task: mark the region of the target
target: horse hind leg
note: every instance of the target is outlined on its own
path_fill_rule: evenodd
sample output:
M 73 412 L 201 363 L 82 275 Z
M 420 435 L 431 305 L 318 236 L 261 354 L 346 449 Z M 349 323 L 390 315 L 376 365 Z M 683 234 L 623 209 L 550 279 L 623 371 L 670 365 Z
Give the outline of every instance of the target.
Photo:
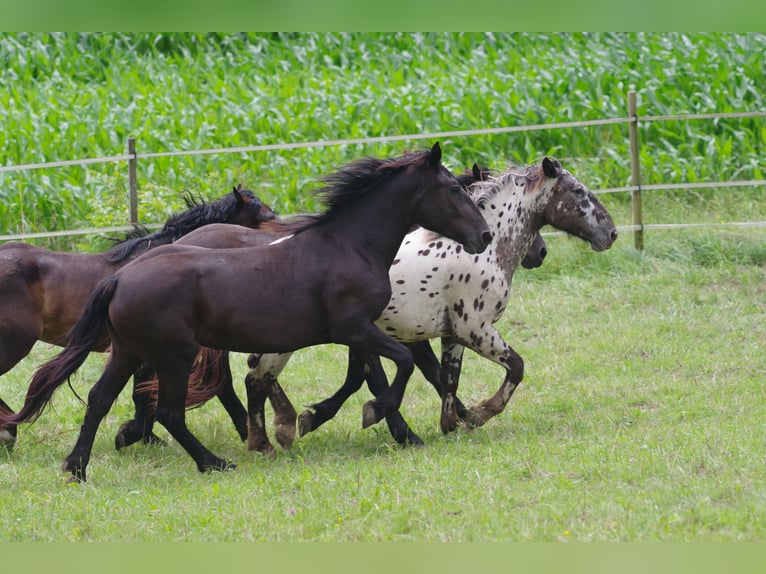
M 177 360 L 161 363 L 155 362 L 159 385 L 156 413 L 157 421 L 161 423 L 194 460 L 200 473 L 210 470 L 234 470 L 236 466 L 215 455 L 205 447 L 201 443 L 191 432 L 186 425 L 185 417 L 189 375 L 191 370 L 191 365 L 196 353 L 196 349 L 191 353 L 180 353 L 176 354 L 169 352 L 167 356 L 174 356 Z
M 248 358 L 248 366 L 250 367 L 248 388 L 252 386 L 265 385 L 265 391 L 274 411 L 275 439 L 285 449 L 290 449 L 295 439 L 297 416 L 297 412 L 286 394 L 277 379 L 289 359 L 291 352 L 281 354 L 251 354 Z M 265 429 L 258 431 L 262 433 L 258 440 L 262 441 L 265 434 Z
M 108 412 L 119 394 L 125 386 L 131 375 L 141 362 L 134 358 L 121 356 L 119 352 L 115 351 L 110 358 L 103 374 L 89 392 L 88 403 L 83 423 L 75 445 L 71 453 L 65 458 L 63 469 L 71 474 L 68 482 L 84 482 L 86 478 L 86 470 L 96 433 L 101 421 Z
M 31 332 L 18 332 L 14 325 L 7 326 L 4 324 L 0 324 L 0 345 L 0 376 L 9 371 L 29 354 L 38 338 L 36 334 Z M 9 450 L 15 446 L 17 435 L 17 425 L 0 425 L 0 447 L 4 447 Z M 0 410 L 10 414 L 14 412 L 7 403 L 0 399 Z
M 275 377 L 269 389 L 268 397 L 274 411 L 275 438 L 280 445 L 285 449 L 289 449 L 292 445 L 294 441 L 296 432 L 297 412 L 276 378 Z
M 141 384 L 150 381 L 154 378 L 154 372 L 149 365 L 143 364 L 132 375 L 134 380 L 132 397 L 134 405 L 134 418 L 121 424 L 115 437 L 115 448 L 119 450 L 140 441 L 145 444 L 167 445 L 164 441 L 153 433 L 153 427 L 155 419 L 154 408 L 150 394 L 140 389 Z
M 10 451 L 15 444 L 17 435 L 17 425 L 8 425 L 6 426 L 0 426 L 0 447 L 4 448 Z M 12 414 L 13 410 L 0 398 L 0 412 L 8 414 Z
M 233 379 L 230 366 L 230 357 L 229 353 L 224 353 L 222 359 L 223 364 L 222 371 L 223 382 L 218 392 L 217 396 L 233 423 L 238 434 L 241 440 L 245 441 L 248 435 L 247 422 L 247 411 L 234 390 L 233 383 Z

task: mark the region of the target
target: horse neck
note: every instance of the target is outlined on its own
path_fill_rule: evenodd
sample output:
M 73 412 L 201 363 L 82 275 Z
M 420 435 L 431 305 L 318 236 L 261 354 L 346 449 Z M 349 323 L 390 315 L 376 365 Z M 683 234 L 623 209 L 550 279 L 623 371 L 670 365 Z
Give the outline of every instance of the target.
M 479 208 L 493 233 L 493 240 L 489 247 L 494 253 L 497 259 L 497 264 L 502 270 L 506 280 L 509 284 L 515 270 L 532 245 L 536 234 L 544 224 L 543 210 L 552 191 L 545 189 L 530 190 L 527 185 L 522 186 L 511 184 L 483 202 Z
M 367 256 L 380 257 L 387 269 L 390 266 L 406 234 L 413 225 L 413 211 L 418 195 L 414 185 L 396 185 L 396 177 L 392 179 L 386 190 L 370 191 L 367 195 L 354 200 L 335 215 L 332 220 L 333 229 L 345 228 L 344 237 L 349 237 L 351 242 L 359 247 Z

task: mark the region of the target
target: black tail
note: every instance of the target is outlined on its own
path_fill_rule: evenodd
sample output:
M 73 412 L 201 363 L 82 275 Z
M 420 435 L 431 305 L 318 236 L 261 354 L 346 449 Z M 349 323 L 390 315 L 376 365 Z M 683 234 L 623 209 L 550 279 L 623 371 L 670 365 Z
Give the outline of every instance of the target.
M 17 414 L 0 413 L 0 424 L 19 424 L 36 420 L 50 401 L 55 390 L 79 368 L 94 348 L 104 347 L 108 336 L 106 328 L 109 304 L 116 289 L 118 280 L 116 276 L 111 276 L 100 283 L 89 299 L 82 316 L 70 331 L 68 344 L 58 355 L 37 369 L 30 384 L 24 404 Z

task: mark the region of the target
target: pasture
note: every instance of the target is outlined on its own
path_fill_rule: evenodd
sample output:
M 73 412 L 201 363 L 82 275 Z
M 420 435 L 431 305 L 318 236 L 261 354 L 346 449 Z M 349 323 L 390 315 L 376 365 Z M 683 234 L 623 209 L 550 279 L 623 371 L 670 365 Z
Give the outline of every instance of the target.
M 426 444 L 422 449 L 396 446 L 383 422 L 362 431 L 362 405 L 371 397 L 366 388 L 352 397 L 334 419 L 270 459 L 248 451 L 217 401 L 187 412 L 189 427 L 213 451 L 238 465 L 237 471 L 200 474 L 184 450 L 159 426 L 156 431 L 169 445 L 113 448 L 118 425 L 133 416 L 130 395 L 124 392 L 97 432 L 86 484 L 67 485 L 60 465 L 74 444 L 84 413 L 83 399 L 103 369 L 105 355 L 93 354 L 37 422 L 21 426 L 15 450 L 0 450 L 0 541 L 763 541 L 766 537 L 766 352 L 766 227 L 656 230 L 645 234 L 645 251 L 635 252 L 629 231 L 609 250 L 598 254 L 578 240 L 548 235 L 549 255 L 540 269 L 516 271 L 509 307 L 496 327 L 525 360 L 525 377 L 505 412 L 480 428 L 443 435 L 439 429 L 439 399 L 417 370 L 409 383 L 401 412 Z M 447 34 L 275 35 L 20 34 L 0 36 L 0 120 L 0 165 L 123 153 L 126 137 L 135 136 L 145 152 L 595 119 L 625 115 L 625 92 L 637 89 L 641 114 L 763 110 L 763 34 Z M 428 142 L 348 146 L 225 156 L 165 158 L 139 163 L 140 220 L 160 223 L 181 205 L 178 192 L 187 188 L 209 200 L 242 183 L 283 214 L 316 209 L 310 190 L 316 178 L 342 163 L 369 153 L 382 158 Z M 122 224 L 127 221 L 125 166 L 107 165 L 0 174 L 0 234 Z M 762 179 L 765 135 L 762 119 L 643 124 L 640 133 L 643 183 Z M 593 190 L 629 183 L 627 129 L 613 126 L 442 140 L 446 165 L 456 172 L 477 161 L 502 170 L 509 162 L 528 164 L 550 153 Z M 643 193 L 646 223 L 765 221 L 766 205 L 762 187 Z M 279 379 L 297 409 L 334 393 L 345 375 L 346 348 L 332 345 L 298 351 Z M 458 395 L 470 406 L 496 392 L 504 370 L 467 352 Z M 0 397 L 18 409 L 35 368 L 59 351 L 38 342 L 30 356 L 0 379 Z M 630 197 L 618 193 L 599 196 L 618 226 L 631 224 Z M 55 249 L 96 251 L 105 247 L 97 237 L 33 241 Z M 244 399 L 245 354 L 232 356 L 236 389 Z M 11 113 L 24 100 L 26 114 Z
M 116 426 L 133 412 L 129 397 L 124 393 L 101 427 L 94 447 L 89 483 L 67 487 L 59 466 L 73 444 L 84 409 L 66 386 L 58 390 L 53 406 L 33 425 L 21 426 L 18 448 L 0 458 L 0 483 L 11 486 L 0 493 L 3 540 L 375 541 L 380 540 L 484 541 L 729 541 L 762 540 L 766 537 L 764 456 L 766 296 L 764 235 L 719 232 L 719 251 L 704 251 L 708 236 L 667 236 L 640 256 L 624 241 L 602 254 L 573 241 L 550 236 L 550 255 L 541 269 L 517 272 L 512 300 L 499 328 L 526 360 L 526 376 L 506 412 L 479 429 L 443 436 L 439 430 L 439 399 L 417 373 L 410 382 L 402 413 L 427 444 L 423 449 L 397 447 L 383 424 L 361 430 L 361 405 L 370 397 L 366 389 L 354 396 L 335 419 L 270 460 L 246 451 L 220 405 L 212 402 L 189 412 L 189 425 L 213 450 L 239 464 L 235 472 L 200 474 L 178 444 L 113 450 Z M 345 348 L 328 346 L 297 352 L 280 379 L 296 405 L 310 403 L 334 390 L 344 375 Z M 467 354 L 460 394 L 470 404 L 496 390 L 503 370 Z M 18 406 L 33 368 L 53 351 L 41 347 L 0 383 L 0 395 Z M 93 355 L 71 383 L 82 396 L 103 366 L 103 356 Z M 706 253 L 700 261 L 685 260 L 676 253 L 680 243 Z M 246 371 L 243 354 L 234 356 L 233 364 L 239 381 Z M 727 261 L 726 248 L 744 256 L 738 264 Z

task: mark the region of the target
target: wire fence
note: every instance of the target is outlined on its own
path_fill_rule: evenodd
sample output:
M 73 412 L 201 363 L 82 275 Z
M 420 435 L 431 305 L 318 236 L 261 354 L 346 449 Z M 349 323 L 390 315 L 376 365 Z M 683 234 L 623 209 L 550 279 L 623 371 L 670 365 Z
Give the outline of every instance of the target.
M 403 141 L 443 139 L 450 137 L 475 136 L 624 124 L 629 126 L 631 174 L 631 185 L 593 190 L 595 194 L 614 193 L 631 193 L 633 209 L 633 224 L 618 227 L 619 231 L 633 231 L 635 248 L 643 249 L 643 231 L 650 229 L 674 229 L 696 227 L 766 227 L 766 221 L 743 221 L 737 222 L 645 224 L 642 215 L 642 191 L 669 190 L 688 190 L 712 188 L 766 186 L 766 180 L 723 181 L 642 185 L 640 173 L 640 143 L 638 139 L 638 126 L 642 123 L 665 121 L 679 121 L 759 118 L 766 117 L 766 111 L 645 116 L 638 115 L 636 109 L 636 93 L 631 91 L 628 95 L 628 113 L 626 117 L 567 122 L 448 131 L 386 136 L 216 148 L 211 149 L 137 153 L 135 138 L 128 139 L 128 153 L 102 157 L 4 166 L 0 166 L 0 172 L 26 171 L 115 162 L 128 162 L 130 218 L 130 225 L 44 232 L 0 235 L 0 241 L 70 236 L 129 231 L 138 221 L 137 213 L 138 201 L 137 161 L 163 157 L 265 152 L 269 151 L 396 142 Z M 160 227 L 149 223 L 148 228 Z

